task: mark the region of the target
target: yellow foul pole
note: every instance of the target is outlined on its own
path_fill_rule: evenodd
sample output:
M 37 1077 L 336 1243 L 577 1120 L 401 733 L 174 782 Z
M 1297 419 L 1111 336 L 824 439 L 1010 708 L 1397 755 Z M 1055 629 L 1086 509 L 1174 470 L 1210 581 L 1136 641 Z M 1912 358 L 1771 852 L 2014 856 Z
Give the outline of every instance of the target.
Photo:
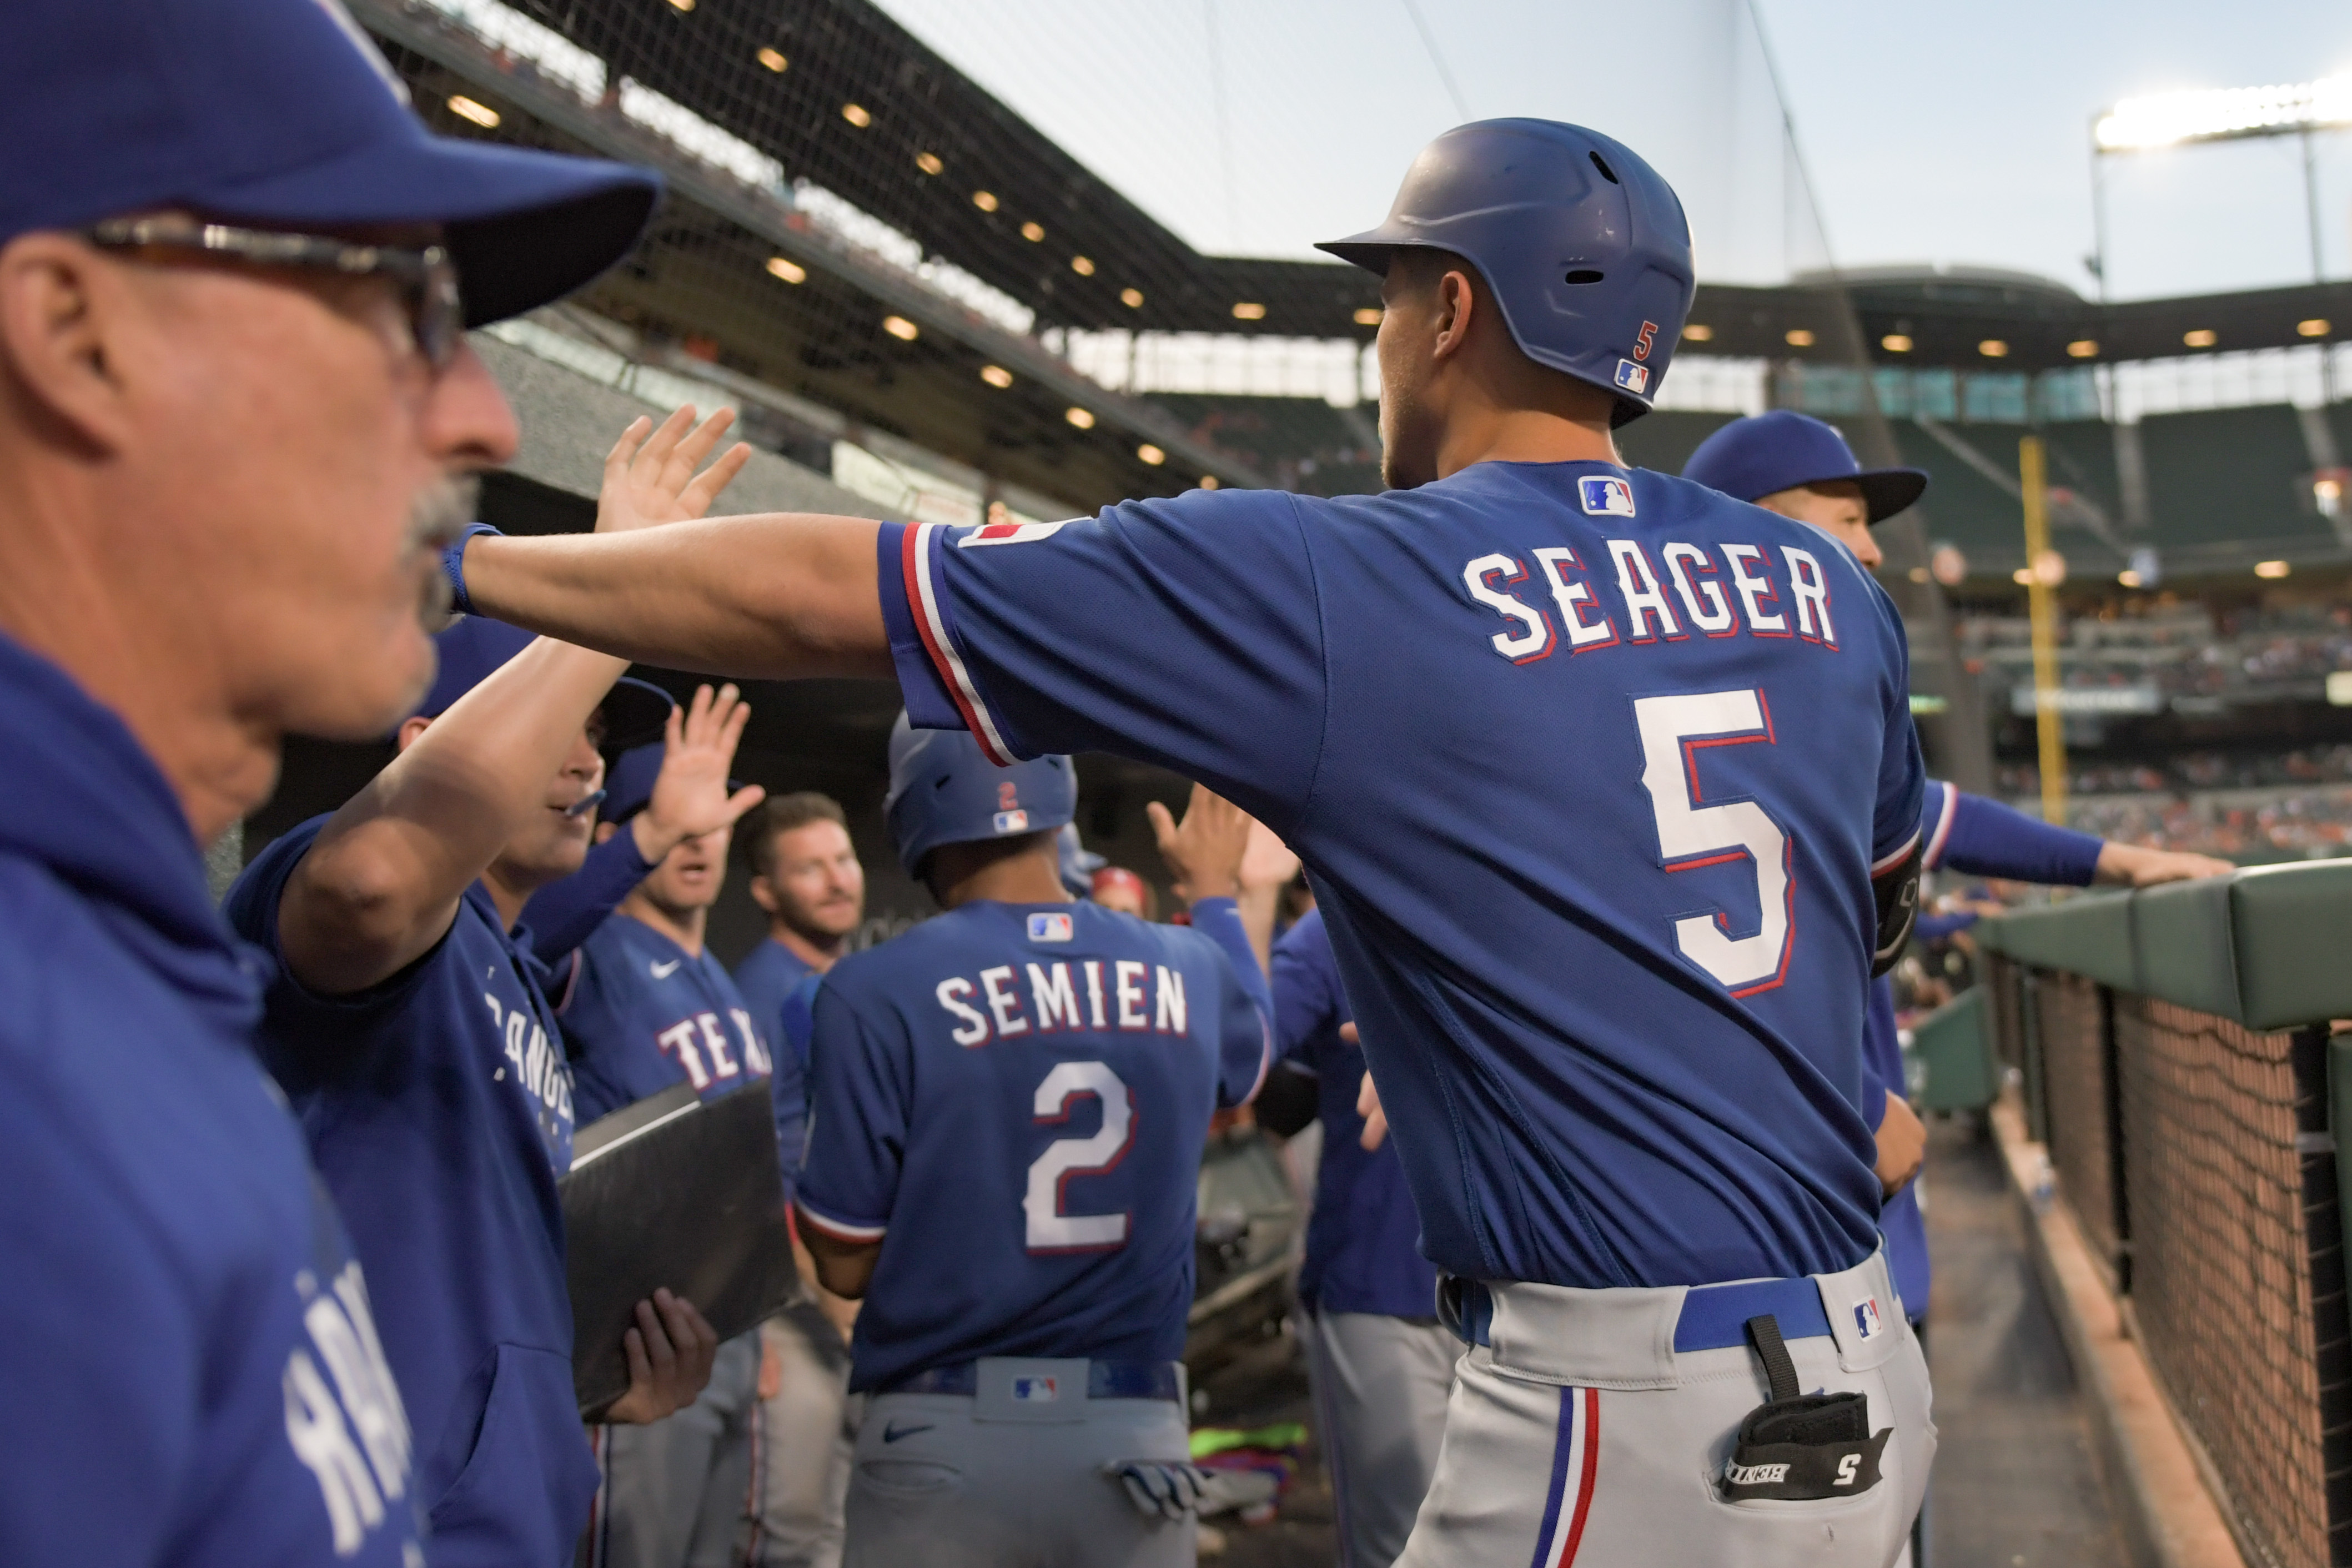
M 2021 438 L 2020 458 L 2042 801 L 2045 821 L 2063 826 L 2066 817 L 2067 779 L 2062 715 L 2057 705 L 2060 685 L 2057 662 L 2055 589 L 2059 574 L 2057 557 L 2050 549 L 2046 510 L 2047 491 L 2044 446 L 2040 437 L 2029 436 Z

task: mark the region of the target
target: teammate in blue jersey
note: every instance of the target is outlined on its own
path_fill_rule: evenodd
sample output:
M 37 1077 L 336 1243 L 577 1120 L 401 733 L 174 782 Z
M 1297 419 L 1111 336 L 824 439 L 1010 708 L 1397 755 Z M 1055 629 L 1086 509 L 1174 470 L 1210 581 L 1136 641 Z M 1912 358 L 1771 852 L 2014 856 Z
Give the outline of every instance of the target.
M 1231 489 L 1121 504 L 1091 520 L 961 529 L 782 516 L 722 519 L 625 538 L 475 539 L 461 562 L 476 600 L 525 625 L 665 662 L 777 677 L 896 672 L 918 725 L 968 727 L 997 758 L 1098 749 L 1172 768 L 1234 799 L 1301 854 L 1317 891 L 1434 1262 L 1467 1339 L 1438 1473 L 1402 1561 L 1412 1565 L 1631 1560 L 1887 1562 L 1914 1514 L 1933 1446 L 1926 1372 L 1877 1256 L 1880 1189 L 1864 1098 L 1862 1026 L 1872 968 L 1899 952 L 1915 904 L 1922 778 L 1901 622 L 1879 585 L 1814 531 L 1675 478 L 1622 468 L 1611 427 L 1648 409 L 1693 297 L 1688 228 L 1674 192 L 1628 148 L 1572 125 L 1500 120 L 1448 132 L 1416 160 L 1386 225 L 1329 248 L 1383 273 L 1380 353 L 1386 495 L 1329 499 Z M 1800 1384 L 1841 1397 L 1839 1425 L 1778 1480 L 1738 1457 L 1759 1394 Z M 1781 1504 L 1853 1499 L 1831 1551 Z M 1748 1321 L 1770 1316 L 1781 1338 L 1751 1352 Z
M 412 1416 L 384 1363 L 373 1313 L 384 1280 L 362 1273 L 292 1119 L 252 1053 L 261 981 L 212 903 L 204 861 L 273 790 L 285 734 L 377 737 L 414 704 L 433 668 L 422 617 L 439 592 L 434 556 L 466 517 L 465 476 L 514 455 L 515 420 L 463 332 L 561 296 L 630 247 L 658 187 L 637 170 L 427 135 L 385 61 L 340 9 L 300 0 L 84 0 L 0 6 L 0 1563 L 18 1568 L 415 1568 L 424 1562 Z M 562 247 L 504 244 L 517 231 L 563 233 Z
M 861 1299 L 851 1386 L 870 1394 L 848 1499 L 847 1568 L 914 1563 L 1011 1568 L 1019 1563 L 1190 1564 L 1195 1532 L 1188 1510 L 1145 1514 L 1109 1469 L 1132 1468 L 1138 1488 L 1192 1484 L 1181 1357 L 1192 1290 L 1198 1163 L 1213 1109 L 1243 1103 L 1255 1091 L 1269 1057 L 1266 986 L 1234 900 L 1250 823 L 1200 790 L 1181 828 L 1154 810 L 1178 876 L 1199 894 L 1192 929 L 1151 926 L 1072 899 L 1060 880 L 1055 835 L 1075 806 L 1075 773 L 1063 755 L 998 769 L 965 733 L 911 731 L 902 718 L 892 738 L 888 818 L 901 863 L 948 911 L 880 948 L 843 960 L 817 992 L 810 1142 L 798 1194 L 804 1233 L 831 1289 Z
M 738 834 L 751 868 L 750 892 L 768 919 L 767 938 L 737 963 L 732 976 L 771 1038 L 782 1040 L 781 1018 L 786 997 L 809 976 L 824 974 L 845 955 L 864 917 L 866 879 L 839 804 L 818 792 L 795 792 L 765 803 Z
M 1320 910 L 1309 910 L 1274 946 L 1271 978 L 1280 1061 L 1258 1105 L 1258 1123 L 1286 1137 L 1316 1119 L 1322 1123 L 1321 1154 L 1297 1291 L 1303 1311 L 1320 1444 L 1339 1513 L 1341 1568 L 1388 1568 L 1402 1550 L 1434 1469 L 1460 1342 L 1435 1318 L 1435 1270 L 1418 1251 L 1418 1221 L 1393 1145 L 1365 1149 L 1359 1098 L 1365 1073 L 1360 1046 L 1341 1032 L 1351 1018 Z M 1295 1072 L 1310 1097 L 1285 1117 L 1275 1113 L 1276 1080 Z
M 370 1278 L 385 1349 L 415 1428 L 418 1503 L 430 1513 L 433 1554 L 442 1567 L 551 1568 L 570 1559 L 597 1482 L 573 1397 L 572 1312 L 556 1183 L 568 1168 L 575 1110 L 560 1032 L 543 991 L 546 968 L 517 918 L 530 892 L 582 866 L 604 768 L 594 744 L 600 728 L 616 743 L 662 729 L 679 761 L 698 760 L 653 850 L 732 823 L 725 768 L 744 719 L 730 689 L 678 714 L 654 688 L 617 682 L 621 662 L 470 616 L 440 636 L 442 672 L 421 711 L 400 727 L 401 755 L 342 810 L 294 829 L 255 858 L 226 900 L 231 922 L 271 955 L 264 1057 L 299 1111 L 318 1168 L 343 1211 Z M 659 1291 L 628 1335 L 633 1381 L 614 1418 L 655 1420 L 691 1400 L 707 1377 L 716 1337 L 691 1306 Z M 678 420 L 609 469 L 602 506 L 697 513 L 741 462 L 732 455 L 688 485 L 671 468 L 709 450 L 724 423 L 685 437 Z
M 708 1101 L 740 1090 L 765 1094 L 772 1069 L 770 1040 L 704 942 L 708 915 L 723 885 L 728 831 L 720 828 L 682 839 L 594 933 L 578 955 L 576 975 L 557 1007 L 573 1068 L 575 1110 L 583 1123 L 685 1081 Z M 603 1480 L 592 1517 L 584 1563 L 590 1568 L 671 1568 L 730 1563 L 758 1509 L 753 1460 L 759 1414 L 761 1334 L 756 1327 L 718 1346 L 709 1383 L 691 1405 L 650 1425 L 595 1426 L 591 1435 Z M 612 766 L 603 835 L 616 834 L 647 806 L 667 750 L 658 743 L 625 752 Z M 762 793 L 751 785 L 731 804 L 748 809 Z M 778 1103 L 801 1100 L 797 1081 Z M 798 1065 L 786 1058 L 782 1067 L 797 1080 Z

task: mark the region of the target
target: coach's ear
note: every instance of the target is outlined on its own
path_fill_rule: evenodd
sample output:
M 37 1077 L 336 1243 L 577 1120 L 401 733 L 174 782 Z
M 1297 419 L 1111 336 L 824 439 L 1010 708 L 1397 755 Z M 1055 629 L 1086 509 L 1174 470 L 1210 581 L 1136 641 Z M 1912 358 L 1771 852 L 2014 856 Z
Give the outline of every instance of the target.
M 140 304 L 118 265 L 93 248 L 63 234 L 42 232 L 19 237 L 0 249 L 0 396 L 20 402 L 26 423 L 103 455 L 121 450 L 131 442 L 135 420 L 122 371 Z

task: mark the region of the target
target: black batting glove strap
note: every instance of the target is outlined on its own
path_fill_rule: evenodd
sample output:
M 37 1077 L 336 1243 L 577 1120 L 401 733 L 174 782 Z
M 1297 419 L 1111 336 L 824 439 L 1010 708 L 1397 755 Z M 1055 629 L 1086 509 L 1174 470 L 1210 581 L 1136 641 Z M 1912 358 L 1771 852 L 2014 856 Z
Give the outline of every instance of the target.
M 1874 1487 L 1880 1479 L 1880 1458 L 1893 1428 L 1869 1432 L 1866 1395 L 1857 1391 L 1803 1395 L 1775 1318 L 1768 1314 L 1748 1321 L 1748 1336 L 1765 1367 L 1772 1397 L 1744 1418 L 1719 1484 L 1726 1500 L 1814 1500 L 1856 1496 Z
M 1876 925 L 1871 973 L 1874 978 L 1888 973 L 1899 960 L 1911 937 L 1917 912 L 1918 890 L 1923 858 L 1922 847 L 1916 841 L 1904 858 L 1873 878 Z

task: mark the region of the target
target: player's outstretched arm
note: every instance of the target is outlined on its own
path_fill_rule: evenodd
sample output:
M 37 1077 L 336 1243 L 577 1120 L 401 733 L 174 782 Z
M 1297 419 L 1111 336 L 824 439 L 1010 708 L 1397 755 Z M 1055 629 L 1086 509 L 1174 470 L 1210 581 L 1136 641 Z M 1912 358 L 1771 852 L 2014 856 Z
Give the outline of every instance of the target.
M 2097 884 L 2145 888 L 2172 882 L 2229 874 L 2238 868 L 2231 861 L 2190 852 L 2179 852 L 2108 841 L 2101 843 L 2094 881 Z

